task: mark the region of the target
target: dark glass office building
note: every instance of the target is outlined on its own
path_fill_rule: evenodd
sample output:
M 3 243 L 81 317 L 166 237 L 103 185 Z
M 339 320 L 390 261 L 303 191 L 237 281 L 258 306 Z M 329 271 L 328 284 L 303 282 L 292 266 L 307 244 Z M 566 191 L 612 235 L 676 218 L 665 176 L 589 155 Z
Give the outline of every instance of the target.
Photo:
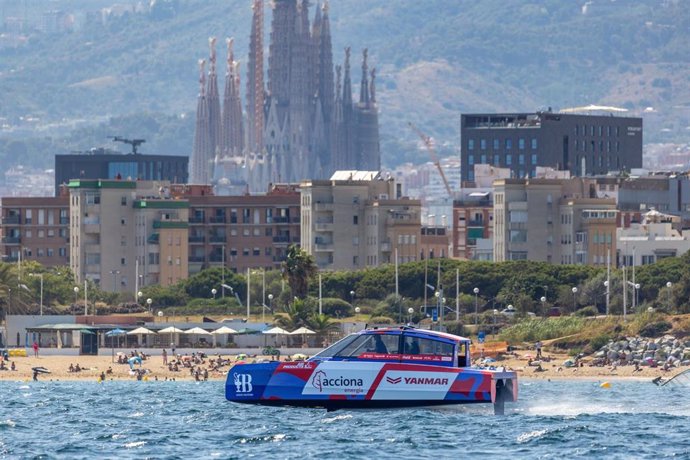
M 485 164 L 510 169 L 513 178 L 535 177 L 537 166 L 570 171 L 573 176 L 590 176 L 642 167 L 642 118 L 607 115 L 588 115 L 556 113 L 548 111 L 532 113 L 466 114 L 461 116 L 461 173 L 463 182 L 474 181 L 474 164 Z
M 173 183 L 187 183 L 189 156 L 165 155 L 102 153 L 101 149 L 96 149 L 91 152 L 78 154 L 55 155 L 55 194 L 59 196 L 59 189 L 62 184 L 67 184 L 70 179 L 112 179 L 167 180 Z

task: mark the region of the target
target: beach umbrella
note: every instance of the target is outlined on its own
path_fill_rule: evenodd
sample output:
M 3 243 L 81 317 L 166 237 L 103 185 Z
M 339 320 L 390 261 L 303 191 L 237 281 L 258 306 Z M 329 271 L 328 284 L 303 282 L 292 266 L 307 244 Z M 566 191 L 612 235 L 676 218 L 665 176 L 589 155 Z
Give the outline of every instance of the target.
M 128 332 L 127 331 L 127 335 L 137 335 L 137 340 L 140 345 L 143 342 L 142 337 L 144 335 L 154 335 L 157 333 L 144 327 L 140 327 Z M 147 345 L 147 342 L 142 345 Z
M 115 328 L 105 333 L 106 337 L 111 337 L 112 357 L 112 362 L 114 362 L 114 337 L 118 337 L 126 335 L 126 331 L 122 329 L 118 328 Z
M 281 336 L 290 335 L 289 331 L 286 330 L 276 326 L 270 329 L 262 331 L 262 334 L 269 335 L 275 335 L 276 337 L 276 342 L 277 340 L 277 336 Z M 264 342 L 264 347 L 266 344 L 266 339 Z
M 315 334 L 315 332 L 303 326 L 291 332 L 290 335 L 301 335 L 303 343 L 306 342 L 306 335 L 311 335 Z
M 195 327 L 188 330 L 184 331 L 185 334 L 192 334 L 194 335 L 196 340 L 198 341 L 200 335 L 211 335 L 211 333 L 199 327 Z
M 251 334 L 255 334 L 260 332 L 260 331 L 253 329 L 248 328 L 244 328 L 237 331 L 236 334 L 240 335 Z
M 237 331 L 233 329 L 226 326 L 222 326 L 222 327 L 211 332 L 212 335 L 213 333 L 213 342 L 214 348 L 216 345 L 216 337 L 223 334 L 233 334 L 237 333 Z
M 168 327 L 163 329 L 159 331 L 159 334 L 170 334 L 171 344 L 171 346 L 175 343 L 174 338 L 174 334 L 177 334 L 185 332 L 184 331 L 175 327 L 176 326 L 170 326 Z

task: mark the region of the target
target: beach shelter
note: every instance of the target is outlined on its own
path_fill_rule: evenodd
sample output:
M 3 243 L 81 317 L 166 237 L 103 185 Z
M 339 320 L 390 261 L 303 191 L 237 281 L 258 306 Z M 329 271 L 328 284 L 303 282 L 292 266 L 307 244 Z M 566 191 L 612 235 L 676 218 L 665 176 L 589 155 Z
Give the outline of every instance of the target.
M 127 335 L 136 335 L 137 337 L 138 343 L 141 345 L 148 345 L 147 343 L 143 343 L 142 339 L 144 335 L 154 335 L 157 333 L 144 327 L 139 327 L 131 331 L 127 332 Z
M 185 334 L 195 335 L 196 340 L 199 341 L 199 336 L 204 335 L 212 335 L 211 333 L 202 328 L 198 327 L 195 327 L 188 330 L 184 331 Z
M 315 332 L 303 326 L 291 332 L 290 335 L 301 335 L 303 343 L 306 343 L 306 336 L 316 334 Z
M 216 345 L 216 337 L 217 337 L 224 334 L 226 335 L 231 334 L 235 334 L 238 332 L 237 331 L 233 329 L 226 326 L 223 326 L 211 332 L 213 336 L 213 342 L 214 348 Z
M 171 346 L 175 344 L 179 344 L 179 340 L 175 340 L 175 337 L 180 337 L 176 335 L 184 332 L 184 331 L 174 326 L 170 326 L 168 327 L 163 329 L 159 331 L 158 332 L 160 338 L 160 335 L 165 334 L 170 334 L 170 338 Z
M 267 335 L 272 335 L 276 336 L 276 344 L 277 346 L 278 337 L 281 336 L 286 336 L 290 334 L 290 332 L 277 326 L 272 328 L 262 331 L 262 334 Z M 266 341 L 264 341 L 264 345 L 266 345 Z

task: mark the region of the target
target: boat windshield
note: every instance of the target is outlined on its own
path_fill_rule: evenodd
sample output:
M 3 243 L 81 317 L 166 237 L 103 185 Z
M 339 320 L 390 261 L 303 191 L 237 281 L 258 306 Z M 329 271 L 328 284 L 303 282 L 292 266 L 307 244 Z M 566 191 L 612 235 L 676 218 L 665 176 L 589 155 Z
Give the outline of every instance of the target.
M 330 358 L 338 354 L 342 350 L 347 347 L 355 340 L 361 335 L 358 334 L 351 334 L 332 345 L 328 347 L 312 357 L 312 359 L 325 358 Z

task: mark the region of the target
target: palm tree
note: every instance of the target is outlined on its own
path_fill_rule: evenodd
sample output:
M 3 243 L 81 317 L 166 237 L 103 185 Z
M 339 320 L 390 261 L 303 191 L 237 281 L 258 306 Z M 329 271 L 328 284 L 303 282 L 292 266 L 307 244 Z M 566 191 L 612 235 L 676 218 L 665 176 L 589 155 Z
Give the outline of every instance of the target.
M 282 312 L 275 315 L 274 320 L 275 324 L 287 330 L 294 330 L 306 325 L 309 317 L 309 309 L 306 303 L 300 300 L 295 300 L 294 302 L 285 306 Z
M 290 245 L 287 250 L 286 258 L 283 264 L 283 275 L 287 280 L 293 296 L 299 299 L 303 299 L 307 297 L 309 279 L 317 273 L 317 268 L 313 256 L 306 253 L 307 252 L 295 245 Z

